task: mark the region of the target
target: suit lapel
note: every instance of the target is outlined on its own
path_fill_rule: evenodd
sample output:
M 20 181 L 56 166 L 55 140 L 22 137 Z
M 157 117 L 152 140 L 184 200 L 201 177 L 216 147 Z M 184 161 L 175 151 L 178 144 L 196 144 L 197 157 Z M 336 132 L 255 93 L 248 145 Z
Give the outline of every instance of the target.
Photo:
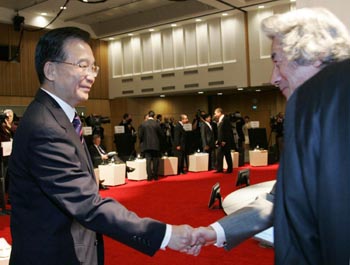
M 81 162 L 86 164 L 89 171 L 94 178 L 95 178 L 92 164 L 87 147 L 85 142 L 82 144 L 79 137 L 76 132 L 71 122 L 63 110 L 53 98 L 45 92 L 40 89 L 36 95 L 36 100 L 46 106 L 51 113 L 56 122 L 66 131 L 67 135 L 73 142 L 74 146 L 77 148 L 80 159 L 81 158 Z

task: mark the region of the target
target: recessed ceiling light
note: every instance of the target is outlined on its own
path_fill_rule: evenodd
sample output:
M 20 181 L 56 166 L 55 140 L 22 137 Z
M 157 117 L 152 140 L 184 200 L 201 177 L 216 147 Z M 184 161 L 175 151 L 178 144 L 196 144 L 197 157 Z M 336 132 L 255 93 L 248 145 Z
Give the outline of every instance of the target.
M 165 98 L 165 95 L 163 94 L 159 96 L 162 98 Z
M 40 15 L 44 16 L 48 16 L 46 15 L 49 13 L 43 12 L 41 13 L 40 14 Z
M 148 30 L 151 32 L 153 32 L 155 30 L 152 28 Z
M 296 2 L 296 0 L 290 0 L 290 2 Z
M 258 92 L 261 92 L 261 89 L 257 89 L 254 91 Z
M 198 94 L 204 94 L 204 92 L 202 91 L 198 91 Z
M 66 10 L 68 8 L 65 6 L 61 6 L 60 9 L 62 10 Z
M 176 27 L 177 25 L 178 24 L 174 23 L 170 25 L 173 27 Z
M 114 37 L 109 37 L 108 40 L 114 40 Z
M 263 5 L 258 6 L 259 9 L 262 9 L 266 7 Z
M 203 20 L 199 18 L 198 18 L 194 20 L 197 22 L 201 22 Z
M 133 36 L 133 33 L 129 33 L 126 35 L 130 36 Z
M 216 94 L 220 96 L 224 94 L 222 92 L 218 92 L 218 93 Z
M 238 92 L 239 91 L 245 90 L 241 87 L 237 88 Z
M 227 13 L 222 13 L 222 16 L 227 16 L 229 14 Z

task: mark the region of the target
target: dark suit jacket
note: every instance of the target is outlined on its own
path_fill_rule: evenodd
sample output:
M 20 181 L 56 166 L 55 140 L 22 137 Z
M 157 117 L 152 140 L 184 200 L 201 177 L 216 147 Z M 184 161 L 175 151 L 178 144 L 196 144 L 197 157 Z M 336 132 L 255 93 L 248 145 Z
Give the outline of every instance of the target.
M 276 264 L 313 264 L 324 265 L 328 264 L 348 265 L 350 254 L 349 242 L 350 234 L 350 210 L 349 206 L 350 196 L 350 165 L 348 161 L 350 146 L 350 117 L 349 113 L 350 91 L 350 60 L 328 66 L 298 88 L 288 100 L 285 119 L 284 144 L 284 151 L 280 164 L 276 192 L 275 215 L 275 242 Z
M 212 129 L 204 122 L 203 122 L 201 127 L 200 128 L 202 144 L 203 149 L 206 147 L 204 146 L 209 146 L 210 148 L 214 148 L 215 146 L 215 141 L 213 129 Z
M 226 142 L 226 146 L 231 149 L 233 149 L 235 145 L 234 143 L 234 139 L 232 127 L 230 121 L 228 116 L 227 118 L 226 114 L 220 123 L 219 122 L 217 127 L 218 133 L 218 140 L 217 138 L 218 143 L 225 142 Z
M 89 146 L 89 149 L 90 157 L 92 161 L 94 168 L 97 168 L 99 164 L 100 165 L 101 165 L 103 161 L 99 152 L 97 148 L 94 144 L 93 144 Z M 100 147 L 104 150 L 105 150 L 102 146 Z
M 174 139 L 173 146 L 175 151 L 176 149 L 177 148 L 175 147 L 180 146 L 182 151 L 185 151 L 186 149 L 186 132 L 183 127 L 180 123 L 177 123 L 174 128 Z
M 139 129 L 139 136 L 142 148 L 142 151 L 149 150 L 161 151 L 160 150 L 160 142 L 162 141 L 163 135 L 160 125 L 156 120 L 152 119 L 148 119 L 142 123 Z
M 34 100 L 27 109 L 16 132 L 9 167 L 12 211 L 11 216 L 12 249 L 10 263 L 15 265 L 24 264 L 47 265 L 96 264 L 96 248 L 100 259 L 99 264 L 103 264 L 101 259 L 103 247 L 99 234 L 105 234 L 129 246 L 149 255 L 153 255 L 159 248 L 163 239 L 166 228 L 166 224 L 147 218 L 141 219 L 134 213 L 130 212 L 123 206 L 113 199 L 100 197 L 94 174 L 93 167 L 86 146 L 81 143 L 71 123 L 64 112 L 54 100 L 45 91 L 39 90 Z

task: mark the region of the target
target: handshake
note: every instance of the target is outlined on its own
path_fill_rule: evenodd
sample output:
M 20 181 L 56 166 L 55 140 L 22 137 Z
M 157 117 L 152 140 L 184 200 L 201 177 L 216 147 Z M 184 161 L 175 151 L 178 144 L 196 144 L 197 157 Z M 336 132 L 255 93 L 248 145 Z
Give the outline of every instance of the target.
M 188 225 L 178 225 L 180 226 L 172 225 L 172 232 L 170 240 L 167 246 L 171 249 L 191 255 L 197 256 L 200 252 L 203 245 L 204 246 L 211 245 L 216 243 L 217 237 L 215 230 L 210 227 L 211 226 L 206 227 L 202 227 L 194 228 Z

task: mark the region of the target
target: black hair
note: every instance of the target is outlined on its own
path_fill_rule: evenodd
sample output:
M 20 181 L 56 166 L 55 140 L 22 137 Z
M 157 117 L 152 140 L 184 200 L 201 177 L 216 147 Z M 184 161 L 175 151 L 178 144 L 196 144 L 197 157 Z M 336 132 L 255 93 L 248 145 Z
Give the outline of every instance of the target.
M 41 84 L 45 81 L 44 66 L 46 62 L 58 60 L 59 61 L 63 61 L 67 58 L 64 50 L 64 46 L 68 40 L 74 39 L 78 39 L 83 41 L 89 44 L 90 37 L 89 33 L 85 31 L 75 27 L 65 27 L 63 28 L 58 28 L 50 31 L 45 34 L 40 38 L 35 51 L 35 66 L 38 77 L 40 84 Z

